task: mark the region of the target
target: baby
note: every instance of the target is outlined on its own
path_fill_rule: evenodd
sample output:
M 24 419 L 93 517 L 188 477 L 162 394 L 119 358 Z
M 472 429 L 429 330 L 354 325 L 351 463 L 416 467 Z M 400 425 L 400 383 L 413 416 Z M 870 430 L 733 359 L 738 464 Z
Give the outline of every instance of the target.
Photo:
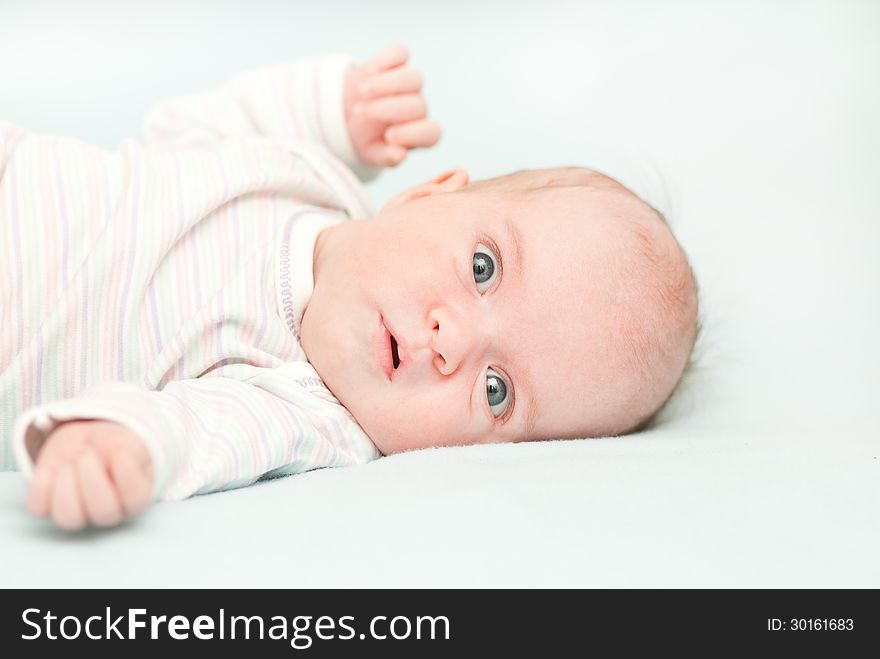
M 28 508 L 67 529 L 114 525 L 144 510 L 150 503 L 246 485 L 265 477 L 361 463 L 389 454 L 426 447 L 620 435 L 642 428 L 668 400 L 685 370 L 696 336 L 697 287 L 684 254 L 660 214 L 619 183 L 595 171 L 574 167 L 527 171 L 471 183 L 465 170 L 455 169 L 397 195 L 373 218 L 361 184 L 404 159 L 409 149 L 435 145 L 441 127 L 427 118 L 419 72 L 407 64 L 407 48 L 393 44 L 361 67 L 340 56 L 295 62 L 237 78 L 214 92 L 171 99 L 148 115 L 143 138 L 110 153 L 68 138 L 35 135 L 0 122 L 0 402 L 0 460 L 29 474 Z

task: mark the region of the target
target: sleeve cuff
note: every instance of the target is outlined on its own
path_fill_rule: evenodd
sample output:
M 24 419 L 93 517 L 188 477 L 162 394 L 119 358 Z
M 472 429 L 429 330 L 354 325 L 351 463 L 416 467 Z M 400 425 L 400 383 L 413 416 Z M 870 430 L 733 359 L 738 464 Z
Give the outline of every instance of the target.
M 114 422 L 127 427 L 141 438 L 148 450 L 153 464 L 154 479 L 152 500 L 157 502 L 167 486 L 169 471 L 160 446 L 155 438 L 155 429 L 135 415 L 126 413 L 120 404 L 121 395 L 131 398 L 129 389 L 132 385 L 122 385 L 124 392 L 119 391 L 108 397 L 97 397 L 95 390 L 85 398 L 72 398 L 26 409 L 18 416 L 14 425 L 12 438 L 14 455 L 17 466 L 27 479 L 32 478 L 37 456 L 49 434 L 63 422 L 78 420 L 101 420 Z M 104 385 L 112 387 L 120 385 Z

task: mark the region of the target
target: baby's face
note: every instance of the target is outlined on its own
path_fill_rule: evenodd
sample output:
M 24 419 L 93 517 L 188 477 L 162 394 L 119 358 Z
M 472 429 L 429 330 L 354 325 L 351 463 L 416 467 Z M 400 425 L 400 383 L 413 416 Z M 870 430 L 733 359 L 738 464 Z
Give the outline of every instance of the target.
M 626 421 L 627 409 L 620 401 L 632 392 L 632 374 L 616 354 L 621 332 L 614 308 L 612 272 L 620 272 L 622 222 L 609 216 L 609 208 L 627 201 L 612 194 L 569 187 L 545 190 L 529 201 L 480 190 L 436 194 L 389 205 L 373 220 L 347 222 L 331 229 L 316 250 L 315 287 L 302 322 L 302 341 L 306 354 L 329 388 L 384 454 L 433 446 L 504 442 L 601 434 Z M 390 333 L 395 339 L 400 364 L 394 369 Z

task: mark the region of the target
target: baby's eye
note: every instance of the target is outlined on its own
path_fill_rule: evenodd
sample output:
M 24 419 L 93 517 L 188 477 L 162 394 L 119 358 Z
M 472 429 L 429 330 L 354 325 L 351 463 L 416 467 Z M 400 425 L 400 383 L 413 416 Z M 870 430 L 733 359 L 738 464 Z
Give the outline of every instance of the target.
M 497 418 L 504 414 L 510 402 L 507 385 L 501 376 L 490 368 L 487 370 L 486 383 L 486 388 L 487 396 L 490 408 L 494 417 Z
M 482 293 L 490 288 L 496 275 L 496 260 L 491 249 L 483 244 L 478 243 L 473 256 L 473 271 L 478 290 Z

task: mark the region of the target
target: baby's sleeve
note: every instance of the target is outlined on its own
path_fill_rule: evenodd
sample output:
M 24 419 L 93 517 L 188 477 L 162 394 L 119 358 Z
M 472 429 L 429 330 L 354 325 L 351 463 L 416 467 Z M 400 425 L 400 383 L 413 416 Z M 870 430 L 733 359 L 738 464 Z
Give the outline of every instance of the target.
M 299 378 L 282 368 L 252 368 L 255 374 L 243 379 L 215 375 L 171 382 L 158 392 L 124 382 L 108 382 L 90 388 L 78 396 L 27 409 L 16 420 L 13 437 L 15 455 L 19 468 L 30 478 L 38 451 L 47 435 L 64 420 L 93 419 L 112 421 L 128 427 L 144 441 L 154 464 L 153 500 L 179 500 L 193 495 L 248 486 L 264 475 L 294 474 L 319 468 L 363 464 L 381 455 L 346 409 L 328 393 L 316 396 L 313 378 Z
M 381 170 L 359 159 L 351 141 L 345 119 L 344 92 L 346 74 L 353 66 L 353 60 L 347 55 L 338 54 L 325 57 L 296 59 L 274 67 L 242 74 L 210 91 L 174 97 L 158 104 L 147 113 L 143 127 L 143 142 L 154 149 L 198 146 L 232 137 L 255 136 L 272 137 L 288 143 L 318 143 L 332 152 L 350 167 L 363 182 L 376 177 Z

